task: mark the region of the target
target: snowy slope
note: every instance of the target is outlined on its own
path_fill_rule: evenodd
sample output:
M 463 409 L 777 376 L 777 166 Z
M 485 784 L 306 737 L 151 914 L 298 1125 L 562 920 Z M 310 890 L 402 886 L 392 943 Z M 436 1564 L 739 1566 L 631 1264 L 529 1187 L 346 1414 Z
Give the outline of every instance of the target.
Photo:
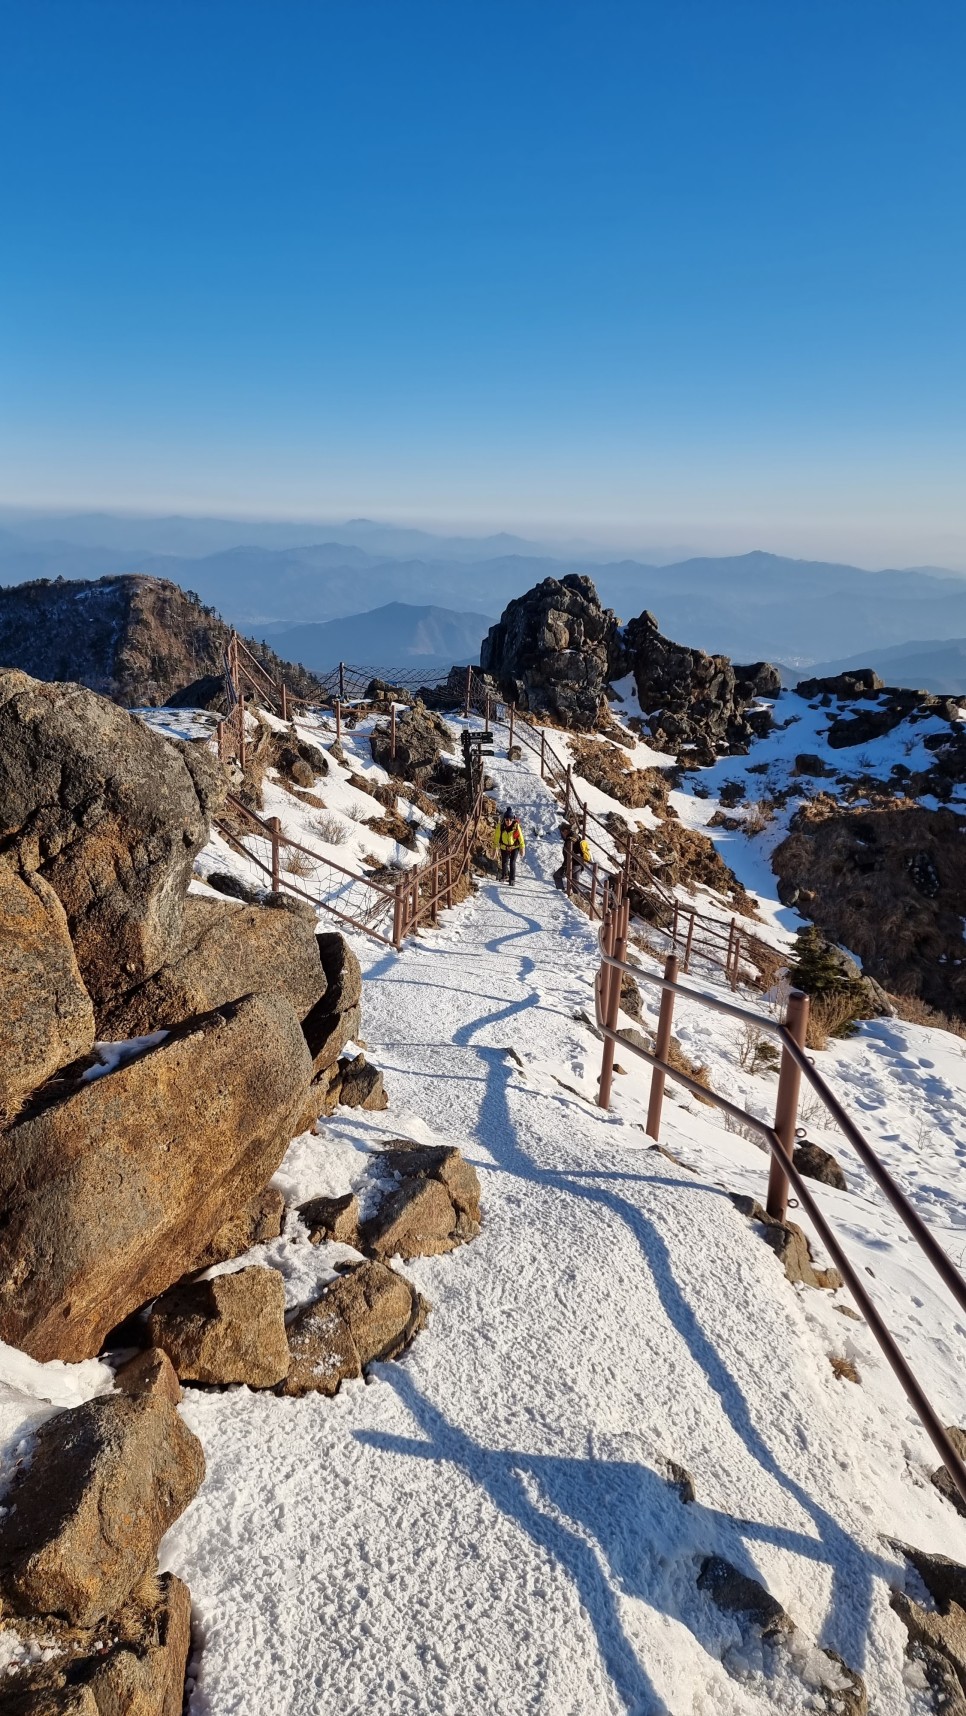
M 493 761 L 498 793 L 518 807 L 528 836 L 527 864 L 514 892 L 490 882 L 398 956 L 355 941 L 367 973 L 363 1028 L 370 1057 L 384 1069 L 392 1107 L 379 1117 L 344 1113 L 293 1143 L 277 1179 L 290 1202 L 360 1185 L 372 1145 L 394 1136 L 459 1144 L 480 1171 L 486 1224 L 478 1241 L 454 1254 L 402 1266 L 435 1307 L 407 1358 L 328 1399 L 283 1400 L 244 1389 L 190 1390 L 182 1411 L 205 1444 L 209 1478 L 164 1545 L 165 1562 L 190 1582 L 200 1644 L 189 1707 L 194 1716 L 297 1711 L 569 1716 L 801 1712 L 809 1695 L 787 1665 L 772 1678 L 695 1583 L 702 1559 L 714 1551 L 763 1580 L 803 1630 L 865 1673 L 873 1712 L 925 1712 L 923 1696 L 906 1678 L 903 1631 L 888 1604 L 889 1583 L 902 1575 L 883 1538 L 891 1534 L 966 1560 L 966 1525 L 927 1483 L 936 1458 L 862 1325 L 839 1314 L 848 1297 L 794 1289 L 726 1191 L 763 1192 L 768 1165 L 761 1149 L 721 1127 L 711 1109 L 668 1099 L 664 1141 L 694 1172 L 651 1149 L 641 1130 L 648 1076 L 633 1065 L 617 1081 L 611 1116 L 592 1104 L 600 1046 L 579 1016 L 593 1013 L 594 929 L 551 885 L 559 808 L 528 765 Z M 957 1038 L 887 1020 L 820 1058 L 946 1242 L 966 1227 L 957 1178 L 966 1099 L 966 1065 Z M 875 1278 L 870 1284 L 947 1420 L 962 1422 L 964 1370 L 957 1315 L 929 1285 L 890 1215 L 834 1138 L 855 1190 L 817 1192 Z M 731 1025 L 682 1005 L 675 1030 L 721 1085 L 766 1114 L 776 1081 L 735 1071 Z M 312 1297 L 347 1248 L 312 1245 L 294 1222 L 283 1237 L 228 1267 L 263 1260 L 282 1270 L 292 1305 Z M 692 1472 L 697 1500 L 686 1506 L 668 1479 L 668 1459 Z M 925 1112 L 939 1117 L 929 1146 L 916 1147 L 910 1124 Z M 104 1386 L 102 1367 L 74 1367 L 79 1394 Z M 829 1355 L 853 1358 L 861 1384 L 836 1379 Z M 36 1376 L 30 1375 L 22 1412 L 36 1413 Z M 64 1399 L 63 1366 L 52 1373 L 50 1400 Z

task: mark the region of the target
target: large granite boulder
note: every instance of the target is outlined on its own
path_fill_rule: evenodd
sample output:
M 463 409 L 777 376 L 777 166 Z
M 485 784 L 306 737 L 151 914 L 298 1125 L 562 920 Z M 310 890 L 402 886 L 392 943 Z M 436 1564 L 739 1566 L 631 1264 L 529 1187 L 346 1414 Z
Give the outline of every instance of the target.
M 405 1259 L 446 1253 L 477 1236 L 481 1228 L 480 1187 L 476 1170 L 455 1147 L 419 1145 L 400 1139 L 373 1157 L 373 1172 L 392 1188 L 363 1228 L 363 1247 L 379 1260 L 399 1256 Z
M 193 859 L 209 837 L 209 816 L 224 794 L 227 779 L 205 747 L 171 744 L 115 705 L 77 685 L 40 683 L 15 670 L 0 670 L 0 835 L 24 872 L 37 872 L 50 884 L 64 907 L 80 972 L 98 1013 L 120 993 L 153 974 L 166 962 L 178 940 Z
M 0 1590 L 4 1603 L 19 1614 L 56 1614 L 79 1626 L 90 1626 L 121 1608 L 138 1582 L 153 1570 L 161 1538 L 197 1492 L 206 1471 L 201 1444 L 178 1415 L 179 1385 L 164 1355 L 149 1353 L 120 1375 L 121 1390 L 56 1415 L 38 1430 L 29 1463 L 14 1479 L 0 1518 Z
M 590 578 L 572 573 L 561 580 L 547 578 L 524 595 L 510 602 L 496 625 L 491 627 L 481 647 L 481 668 L 496 680 L 502 696 L 526 710 L 545 715 L 569 727 L 591 729 L 596 725 L 610 671 L 611 647 L 618 623 L 612 611 L 603 607 Z
M 22 876 L 11 866 L 0 863 L 0 967 L 3 973 L 3 1030 L 0 1036 L 0 1125 L 10 1122 L 31 1092 L 59 1069 L 90 1052 L 94 1041 L 94 1017 L 90 999 L 83 984 L 71 944 L 64 908 L 50 886 L 38 875 Z
M 425 705 L 422 701 L 417 701 L 397 718 L 395 752 L 393 752 L 390 726 L 377 726 L 371 734 L 370 745 L 373 760 L 390 774 L 421 785 L 431 780 L 440 767 L 441 753 L 453 749 L 453 736 L 443 718 Z
M 302 1020 L 325 994 L 327 986 L 313 915 L 189 896 L 179 936 L 164 967 L 121 998 L 99 1020 L 101 1035 L 111 1041 L 143 1036 L 256 992 L 278 992 L 286 995 Z
M 20 1119 L 0 1139 L 0 1203 L 6 1216 L 0 1232 L 0 1338 L 41 1359 L 79 1360 L 96 1354 L 107 1332 L 135 1309 L 193 1269 L 230 1216 L 247 1206 L 272 1177 L 306 1110 L 311 1071 L 308 1049 L 292 1003 L 279 994 L 247 997 L 184 1025 L 160 1043 Z
M 655 616 L 647 611 L 628 623 L 615 650 L 614 671 L 633 672 L 639 702 L 656 745 L 674 754 L 689 753 L 696 762 L 711 763 L 721 752 L 743 752 L 772 725 L 770 711 L 755 706 L 756 698 L 778 696 L 781 676 L 767 662 L 735 667 L 727 657 L 685 647 L 661 635 Z

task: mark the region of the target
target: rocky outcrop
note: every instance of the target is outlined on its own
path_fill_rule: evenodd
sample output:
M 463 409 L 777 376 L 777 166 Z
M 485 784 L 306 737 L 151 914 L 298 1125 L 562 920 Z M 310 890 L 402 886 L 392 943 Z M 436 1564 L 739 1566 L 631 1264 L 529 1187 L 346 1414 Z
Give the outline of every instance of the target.
M 24 874 L 39 873 L 62 902 L 82 979 L 99 1014 L 123 991 L 151 976 L 166 962 L 178 941 L 193 859 L 208 838 L 210 813 L 220 802 L 227 783 L 208 752 L 167 742 L 123 711 L 76 685 L 43 685 L 17 672 L 0 671 L 0 832 L 5 850 Z
M 718 1555 L 707 1556 L 702 1562 L 696 1584 L 720 1612 L 731 1618 L 742 1638 L 737 1651 L 730 1642 L 722 1654 L 726 1667 L 734 1656 L 736 1667 L 743 1667 L 749 1634 L 767 1651 L 785 1657 L 785 1670 L 803 1681 L 804 1708 L 828 1716 L 868 1716 L 868 1697 L 864 1681 L 858 1673 L 850 1669 L 836 1652 L 824 1649 L 803 1635 L 777 1599 L 757 1580 Z
M 280 1236 L 285 1210 L 284 1195 L 274 1187 L 269 1186 L 230 1215 L 213 1236 L 201 1254 L 196 1258 L 194 1268 L 201 1270 L 242 1255 L 256 1245 L 263 1244 Z
M 945 1466 L 940 1466 L 931 1475 L 931 1482 L 948 1501 L 962 1514 L 966 1515 L 966 1500 L 960 1494 Z M 966 1461 L 966 1431 L 961 1427 L 953 1425 L 945 1428 L 956 1452 L 961 1460 Z
M 429 1306 L 405 1278 L 378 1262 L 365 1262 L 335 1277 L 318 1300 L 300 1310 L 289 1330 L 291 1365 L 286 1380 L 279 1385 L 279 1394 L 303 1395 L 312 1391 L 334 1396 L 343 1380 L 360 1377 L 369 1363 L 397 1358 L 424 1325 Z
M 171 1033 L 163 1043 L 16 1122 L 0 1146 L 0 1198 L 7 1218 L 0 1232 L 0 1337 L 40 1359 L 80 1359 L 96 1354 L 106 1333 L 131 1311 L 193 1269 L 225 1222 L 253 1199 L 267 1183 L 304 1118 L 311 1073 L 308 1050 L 295 1011 L 282 995 L 262 995 L 230 1004 Z
M 757 706 L 757 700 L 776 698 L 781 688 L 778 670 L 766 663 L 735 667 L 727 658 L 680 645 L 663 636 L 653 615 L 646 611 L 622 628 L 613 612 L 603 607 L 591 579 L 572 574 L 561 581 L 549 578 L 509 604 L 497 625 L 491 628 L 481 650 L 481 668 L 493 677 L 503 698 L 572 729 L 593 729 L 598 723 L 609 682 L 633 674 L 647 730 L 660 748 L 699 763 L 712 762 L 720 752 L 742 752 L 772 725 L 770 710 Z
M 172 1368 L 160 1354 L 146 1354 L 126 1376 L 120 1373 L 121 1391 L 86 1403 L 50 1419 L 38 1430 L 29 1464 L 13 1481 L 0 1522 L 0 1593 L 17 1614 L 58 1614 L 77 1626 L 88 1627 L 115 1612 L 154 1565 L 160 1539 L 196 1493 L 205 1472 L 201 1445 L 176 1412 L 180 1391 Z
M 367 1111 L 382 1111 L 388 1107 L 388 1096 L 385 1091 L 382 1072 L 369 1063 L 364 1054 L 360 1053 L 353 1058 L 340 1061 L 336 1070 L 338 1083 L 330 1086 L 330 1096 L 337 1092 L 336 1100 L 340 1106 L 363 1109 Z
M 832 1268 L 820 1269 L 815 1267 L 808 1237 L 796 1223 L 787 1221 L 782 1222 L 773 1217 L 755 1200 L 743 1194 L 732 1194 L 732 1201 L 740 1213 L 759 1224 L 763 1238 L 775 1252 L 790 1283 L 826 1290 L 835 1290 L 841 1287 L 842 1281 L 838 1271 Z
M 308 1231 L 311 1244 L 318 1244 L 324 1241 L 347 1244 L 357 1249 L 362 1247 L 359 1200 L 353 1193 L 340 1196 L 317 1196 L 298 1207 L 298 1215 Z
M 373 760 L 390 774 L 422 786 L 429 782 L 439 770 L 442 753 L 453 749 L 454 738 L 444 719 L 420 701 L 416 701 L 397 718 L 395 751 L 393 755 L 391 731 L 388 725 L 376 727 L 371 734 L 370 745 Z
M 181 1381 L 219 1385 L 244 1384 L 254 1388 L 271 1388 L 288 1373 L 289 1353 L 285 1327 L 285 1296 L 282 1276 L 274 1269 L 254 1267 L 206 1280 L 181 1283 L 155 1301 L 148 1318 L 148 1333 L 153 1346 L 165 1351 Z
M 817 1145 L 806 1140 L 795 1146 L 793 1153 L 793 1164 L 801 1174 L 836 1189 L 844 1191 L 848 1190 L 845 1174 L 835 1156 Z
M 94 581 L 45 579 L 0 589 L 0 664 L 20 669 L 40 680 L 76 682 L 128 708 L 179 703 L 195 707 L 218 707 L 223 695 L 223 655 L 231 631 L 213 610 L 170 581 L 145 575 L 107 577 Z M 309 696 L 319 691 L 318 682 L 299 665 L 281 661 L 265 644 L 249 639 L 246 645 L 274 678 L 283 678 L 295 693 Z
M 906 1544 L 895 1542 L 891 1546 L 910 1562 L 933 1602 L 930 1608 L 902 1589 L 893 1588 L 891 1605 L 906 1627 L 908 1638 L 907 1655 L 925 1677 L 944 1716 L 966 1716 L 966 1568 L 944 1556 L 926 1553 Z
M 765 662 L 746 667 L 733 665 L 728 658 L 677 644 L 661 634 L 655 617 L 647 611 L 628 623 L 621 635 L 617 667 L 633 673 L 639 702 L 651 736 L 659 748 L 704 764 L 713 762 L 718 754 L 746 752 L 753 740 L 770 730 L 771 711 L 756 706 L 756 699 L 777 697 L 781 688 L 779 671 Z
M 570 727 L 588 729 L 595 727 L 609 676 L 617 621 L 612 611 L 603 608 L 590 578 L 574 574 L 559 581 L 548 577 L 524 595 L 510 602 L 497 624 L 491 627 L 481 648 L 480 667 L 496 681 L 502 696 L 525 709 Z
M 23 875 L 0 861 L 0 948 L 3 976 L 3 1029 L 0 1035 L 0 1126 L 14 1117 L 29 1094 L 61 1068 L 90 1052 L 94 1041 L 94 1012 L 77 966 L 64 909 L 51 887 L 39 875 Z
M 479 1235 L 481 1220 L 479 1180 L 475 1170 L 456 1148 L 420 1146 L 401 1139 L 381 1151 L 372 1164 L 375 1175 L 395 1186 L 363 1228 L 363 1247 L 375 1258 L 410 1257 L 444 1254 Z
M 862 976 L 874 979 L 893 995 L 922 998 L 931 1008 L 966 1018 L 966 968 L 963 964 L 962 902 L 966 894 L 966 843 L 962 838 L 962 817 L 948 809 L 930 810 L 908 802 L 892 808 L 848 808 L 829 796 L 819 795 L 796 812 L 788 838 L 773 852 L 772 864 L 779 881 L 779 897 L 813 920 L 829 940 L 852 949 L 862 962 Z M 872 1012 L 891 1010 L 885 998 Z
M 302 1020 L 328 991 L 312 911 L 303 914 L 257 906 L 236 905 L 207 898 L 190 897 L 186 902 L 180 934 L 167 962 L 148 980 L 126 994 L 107 1010 L 99 1024 L 103 1038 L 118 1040 L 146 1035 L 259 991 L 284 994 Z

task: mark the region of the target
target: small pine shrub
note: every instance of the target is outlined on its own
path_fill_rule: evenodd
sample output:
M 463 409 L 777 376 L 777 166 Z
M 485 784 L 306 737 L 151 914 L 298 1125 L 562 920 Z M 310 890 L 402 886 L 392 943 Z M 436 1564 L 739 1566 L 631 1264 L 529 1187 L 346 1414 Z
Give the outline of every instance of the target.
M 808 925 L 797 933 L 788 975 L 793 987 L 804 991 L 811 999 L 808 1035 L 808 1046 L 821 1049 L 826 1046 L 829 1038 L 846 1038 L 854 1035 L 859 1021 L 870 1016 L 871 1010 L 865 984 L 843 972 L 834 950 L 814 925 Z

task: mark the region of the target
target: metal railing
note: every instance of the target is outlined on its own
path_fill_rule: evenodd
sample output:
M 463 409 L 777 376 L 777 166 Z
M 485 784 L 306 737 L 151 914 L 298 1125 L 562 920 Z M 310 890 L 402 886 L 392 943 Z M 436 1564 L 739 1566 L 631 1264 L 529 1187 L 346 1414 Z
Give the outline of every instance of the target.
M 565 818 L 575 826 L 592 850 L 589 879 L 567 877 L 567 891 L 589 901 L 590 916 L 595 918 L 598 893 L 604 891 L 607 878 L 623 877 L 623 888 L 637 890 L 656 906 L 663 919 L 652 926 L 668 937 L 673 952 L 681 951 L 685 973 L 689 973 L 693 961 L 702 957 L 723 968 L 733 992 L 740 988 L 747 965 L 757 970 L 760 959 L 773 951 L 732 917 L 727 930 L 716 919 L 679 900 L 635 849 L 635 829 L 627 826 L 622 850 L 619 835 L 581 799 L 574 785 L 574 766 L 556 753 L 545 729 L 512 703 L 495 697 L 473 669 L 467 668 L 462 709 L 465 719 L 478 712 L 488 728 L 494 723 L 507 727 L 509 751 L 517 744 L 526 746 L 539 761 L 541 778 L 560 796 Z
M 598 935 L 601 961 L 595 980 L 596 1019 L 604 1039 L 598 1097 L 600 1107 L 610 1107 L 615 1049 L 634 1055 L 652 1068 L 646 1133 L 659 1142 L 665 1084 L 668 1077 L 742 1125 L 754 1129 L 771 1153 L 766 1210 L 775 1221 L 786 1220 L 790 1185 L 826 1251 L 832 1259 L 964 1502 L 966 1498 L 966 1468 L 943 1425 L 793 1159 L 801 1081 L 803 1075 L 962 1311 L 966 1311 L 966 1282 L 805 1052 L 809 999 L 799 991 L 790 992 L 785 1022 L 679 983 L 677 956 L 668 956 L 663 977 L 626 962 L 631 900 L 625 896 L 610 909 Z M 670 1063 L 674 1003 L 677 996 L 775 1036 L 782 1046 L 774 1120 L 770 1124 Z M 619 1034 L 617 1028 L 623 974 L 662 992 L 653 1053 Z

